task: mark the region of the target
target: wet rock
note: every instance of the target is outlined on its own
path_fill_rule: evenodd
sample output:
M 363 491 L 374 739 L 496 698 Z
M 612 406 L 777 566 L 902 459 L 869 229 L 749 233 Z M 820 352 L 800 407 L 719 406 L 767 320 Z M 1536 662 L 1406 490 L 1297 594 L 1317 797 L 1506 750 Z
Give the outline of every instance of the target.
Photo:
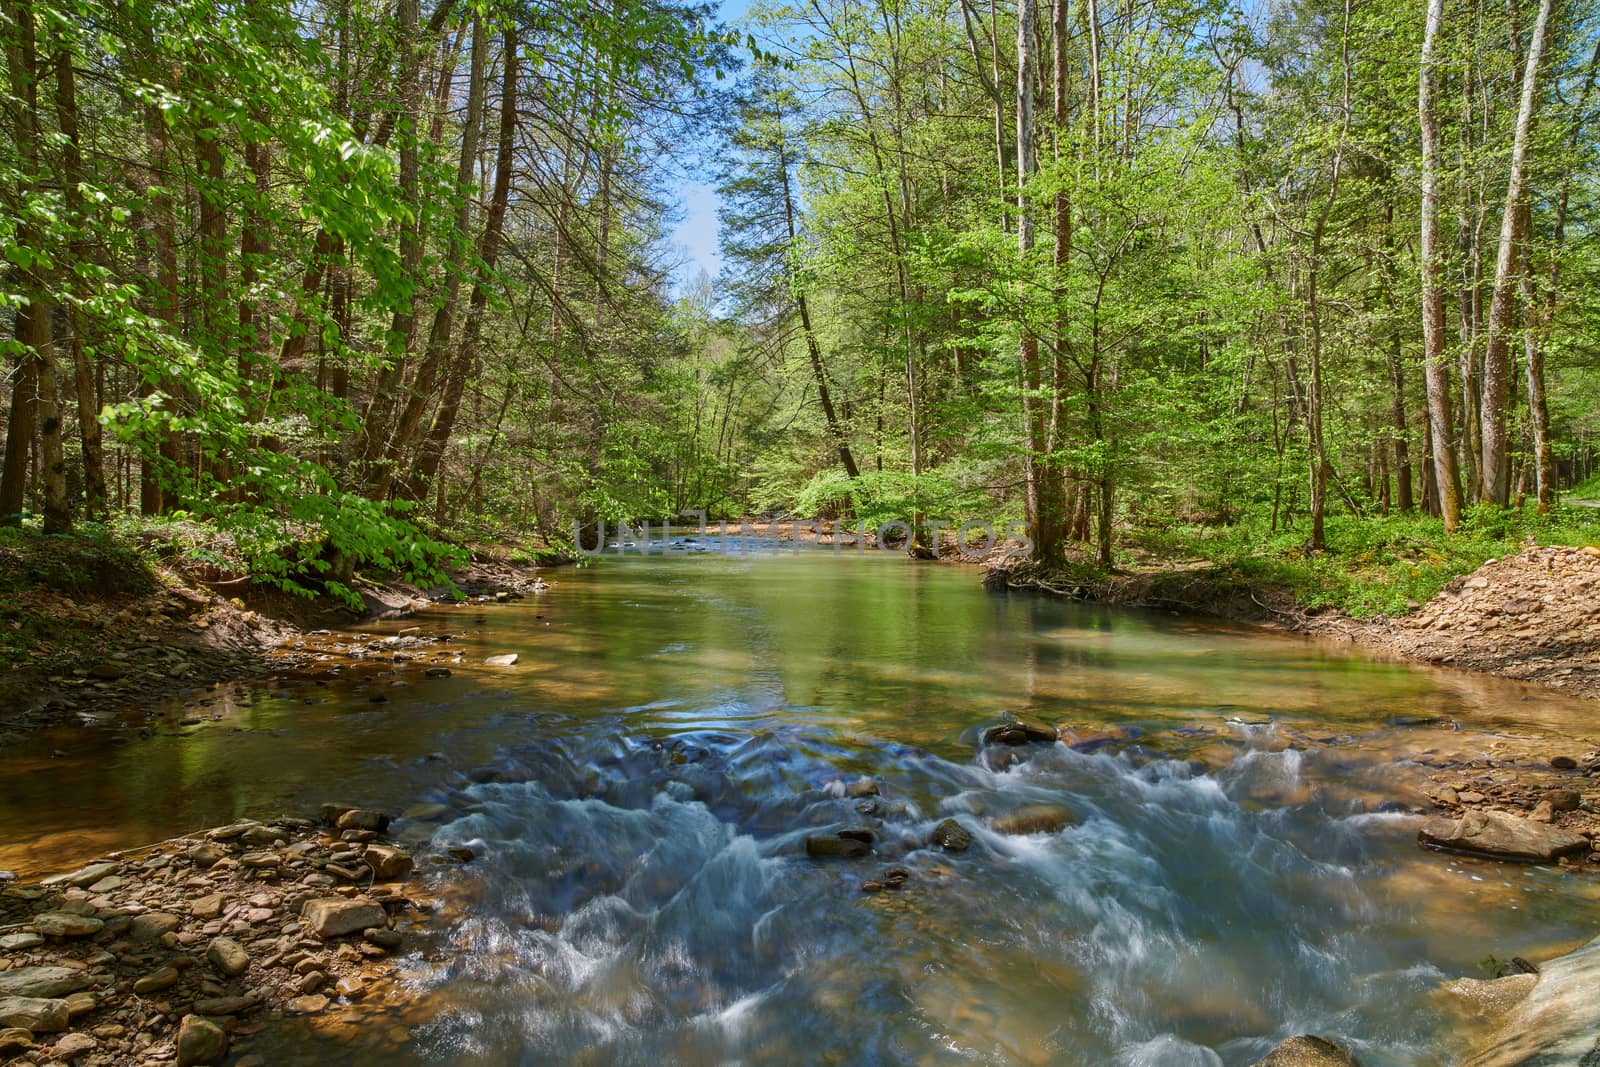
M 988 745 L 1000 744 L 1016 746 L 1037 742 L 1054 742 L 1059 738 L 1055 728 L 1017 720 L 1012 720 L 987 729 L 983 735 L 983 744 Z
M 870 851 L 870 845 L 866 842 L 853 837 L 845 837 L 840 834 L 807 836 L 805 840 L 805 851 L 811 858 L 858 858 L 866 856 Z
M 0 996 L 12 996 L 32 998 L 58 998 L 83 989 L 91 983 L 85 972 L 61 966 L 33 966 L 0 972 Z
M 870 844 L 874 842 L 876 836 L 872 830 L 865 828 L 848 828 L 838 831 L 837 836 Z
M 339 815 L 335 824 L 340 831 L 352 830 L 363 831 L 382 832 L 387 829 L 390 819 L 388 815 L 380 812 L 364 809 L 351 809 Z
M 338 980 L 335 986 L 336 991 L 340 997 L 350 1000 L 362 999 L 366 992 L 366 983 L 358 976 L 348 976 Z
M 99 932 L 104 925 L 103 920 L 90 916 L 77 915 L 64 912 L 47 912 L 34 916 L 31 924 L 35 932 L 50 937 L 85 937 Z
M 846 797 L 853 799 L 859 799 L 879 795 L 879 787 L 875 780 L 869 777 L 863 777 L 846 785 L 845 790 Z
M 199 1015 L 193 1014 L 184 1017 L 180 1025 L 177 1042 L 177 1067 L 198 1067 L 219 1063 L 227 1053 L 229 1041 L 227 1034 L 215 1023 Z
M 930 835 L 930 843 L 948 852 L 958 852 L 967 850 L 973 842 L 972 834 L 953 819 L 945 819 L 935 826 Z
M 368 846 L 364 854 L 364 859 L 381 881 L 401 879 L 413 869 L 413 859 L 406 851 L 394 846 L 373 844 Z
M 488 665 L 495 666 L 511 666 L 517 664 L 520 656 L 516 653 L 494 655 L 487 657 L 484 662 Z
M 69 1024 L 70 1014 L 67 1002 L 61 998 L 0 997 L 0 1028 L 19 1028 L 36 1033 L 50 1033 L 65 1030 Z
M 881 882 L 874 880 L 869 880 L 861 884 L 860 888 L 862 892 L 869 893 L 877 893 L 883 891 L 885 887 Z
M 207 950 L 207 959 L 223 974 L 228 977 L 236 977 L 249 969 L 250 957 L 244 946 L 230 938 L 220 937 L 212 941 Z
M 383 908 L 372 900 L 361 898 L 348 899 L 340 897 L 314 899 L 306 902 L 302 910 L 302 916 L 310 933 L 324 941 L 387 925 L 387 916 Z
M 1577 760 L 1571 757 L 1563 755 L 1553 756 L 1549 761 L 1550 765 L 1553 769 L 1565 771 L 1577 769 L 1578 765 Z
M 240 863 L 243 867 L 254 869 L 275 868 L 281 865 L 281 858 L 277 853 L 269 851 L 247 852 L 240 859 Z
M 476 858 L 476 854 L 474 850 L 470 848 L 462 846 L 453 846 L 446 850 L 447 854 L 452 858 L 461 863 L 468 863 Z
M 1059 805 L 1036 804 L 1022 807 L 1013 812 L 997 817 L 992 825 L 996 832 L 1008 835 L 1023 835 L 1058 832 L 1076 821 L 1071 811 Z
M 1256 1062 L 1252 1067 L 1359 1067 L 1359 1062 L 1342 1046 L 1327 1039 L 1311 1035 L 1300 1035 L 1281 1042 L 1264 1058 Z
M 422 821 L 436 821 L 448 818 L 452 815 L 453 809 L 444 804 L 434 803 L 419 803 L 406 808 L 402 813 L 402 818 L 409 820 Z
M 424 673 L 425 677 L 430 678 L 447 678 L 452 676 L 451 670 L 446 667 L 439 666 L 427 668 Z
M 331 1001 L 326 995 L 314 994 L 296 997 L 290 1000 L 287 1005 L 288 1009 L 299 1014 L 316 1014 L 326 1009 Z
M 56 1042 L 51 1051 L 53 1058 L 61 1062 L 72 1062 L 97 1049 L 99 1045 L 98 1040 L 88 1034 L 72 1033 L 66 1035 Z
M 1538 975 L 1529 973 L 1521 973 L 1493 979 L 1460 978 L 1440 985 L 1440 993 L 1449 1000 L 1453 1000 L 1466 1009 L 1469 1018 L 1488 1018 L 1508 1011 L 1529 994 L 1537 983 Z
M 363 939 L 369 943 L 389 951 L 399 949 L 403 942 L 403 936 L 399 931 L 385 928 L 374 928 L 363 931 Z
M 1588 841 L 1579 835 L 1502 812 L 1475 810 L 1458 819 L 1434 818 L 1427 821 L 1419 832 L 1418 840 L 1424 847 L 1514 862 L 1551 863 L 1563 855 L 1588 850 Z
M 1081 752 L 1092 752 L 1113 744 L 1137 739 L 1140 731 L 1135 728 L 1124 726 L 1111 726 L 1100 729 L 1062 726 L 1058 728 L 1058 738 L 1071 749 Z
M 1465 1059 L 1457 1061 L 1461 1067 L 1524 1067 L 1534 1064 L 1581 1064 L 1589 1061 L 1600 1038 L 1600 1000 L 1593 992 L 1600 984 L 1600 938 L 1569 954 L 1543 963 L 1531 990 L 1511 1007 L 1492 1032 Z M 1492 983 L 1526 982 L 1532 976 L 1518 975 Z

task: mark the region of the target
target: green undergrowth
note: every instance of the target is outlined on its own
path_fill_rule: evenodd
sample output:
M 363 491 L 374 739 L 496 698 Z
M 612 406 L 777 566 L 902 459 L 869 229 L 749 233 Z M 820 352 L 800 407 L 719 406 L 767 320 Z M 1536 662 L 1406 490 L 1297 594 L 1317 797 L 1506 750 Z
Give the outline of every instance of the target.
M 1403 615 L 1427 602 L 1455 577 L 1472 572 L 1488 560 L 1516 553 L 1528 545 L 1582 545 L 1600 542 L 1600 510 L 1565 506 L 1541 517 L 1531 505 L 1520 511 L 1489 508 L 1471 508 L 1456 532 L 1447 535 L 1440 520 L 1412 515 L 1362 517 L 1329 516 L 1326 527 L 1327 551 L 1313 553 L 1308 549 L 1308 525 L 1273 531 L 1268 523 L 1249 516 L 1229 526 L 1175 525 L 1137 530 L 1133 542 L 1162 559 L 1203 561 L 1211 565 L 1219 585 L 1276 591 L 1288 595 L 1307 610 L 1335 609 L 1357 618 Z

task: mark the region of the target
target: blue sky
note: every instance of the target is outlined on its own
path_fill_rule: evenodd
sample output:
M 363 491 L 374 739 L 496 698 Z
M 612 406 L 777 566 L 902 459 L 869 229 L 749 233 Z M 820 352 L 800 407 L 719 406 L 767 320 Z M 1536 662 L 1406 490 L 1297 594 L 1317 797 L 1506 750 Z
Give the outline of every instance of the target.
M 674 275 L 674 287 L 679 290 L 703 270 L 714 277 L 722 266 L 718 246 L 718 227 L 717 214 L 719 199 L 712 185 L 702 181 L 684 180 L 673 192 L 683 218 L 674 230 L 673 240 L 682 254 L 683 264 Z M 743 18 L 750 6 L 751 0 L 721 0 L 718 14 L 719 20 L 732 24 Z

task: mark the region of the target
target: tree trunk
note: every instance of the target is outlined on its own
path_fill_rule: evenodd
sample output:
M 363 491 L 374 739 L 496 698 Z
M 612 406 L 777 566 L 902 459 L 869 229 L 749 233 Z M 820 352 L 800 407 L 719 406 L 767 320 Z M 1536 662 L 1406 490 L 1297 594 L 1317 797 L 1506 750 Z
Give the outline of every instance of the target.
M 1526 193 L 1527 156 L 1538 105 L 1537 92 L 1538 76 L 1551 21 L 1552 0 L 1541 0 L 1525 63 L 1519 108 L 1514 131 L 1511 162 L 1497 254 L 1496 271 L 1485 344 L 1481 425 L 1482 453 L 1480 476 L 1480 500 L 1504 506 L 1509 503 L 1509 446 L 1507 426 L 1512 369 L 1508 343 L 1515 324 L 1520 276 L 1519 260 L 1526 237 L 1523 206 Z
M 1440 513 L 1447 531 L 1453 532 L 1460 522 L 1461 492 L 1452 433 L 1451 402 L 1445 336 L 1445 312 L 1443 286 L 1443 269 L 1439 247 L 1439 224 L 1438 124 L 1433 103 L 1434 52 L 1442 20 L 1443 0 L 1428 0 L 1425 35 L 1420 63 L 1418 107 L 1422 149 L 1420 250 L 1422 275 L 1422 319 L 1424 343 L 1424 367 L 1428 407 L 1429 438 Z

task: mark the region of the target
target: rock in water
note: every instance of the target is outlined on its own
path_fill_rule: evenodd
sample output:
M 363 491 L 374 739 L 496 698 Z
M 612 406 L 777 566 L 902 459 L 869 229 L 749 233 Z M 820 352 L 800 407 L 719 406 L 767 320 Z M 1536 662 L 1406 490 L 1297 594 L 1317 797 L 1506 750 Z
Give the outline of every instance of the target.
M 973 841 L 972 834 L 953 819 L 945 819 L 934 828 L 930 836 L 930 842 L 948 852 L 957 852 L 964 851 L 970 847 Z
M 1067 808 L 1055 805 L 1039 804 L 1025 806 L 1013 812 L 997 817 L 992 824 L 996 832 L 1008 835 L 1023 835 L 1058 832 L 1075 821 L 1073 815 Z
M 373 844 L 368 846 L 364 854 L 364 859 L 380 880 L 392 880 L 405 877 L 413 868 L 413 858 L 402 849 L 393 846 Z
M 818 835 L 808 836 L 805 840 L 805 849 L 808 856 L 815 858 L 857 858 L 866 856 L 870 851 L 870 845 L 863 840 L 836 835 Z
M 1571 953 L 1543 963 L 1532 990 L 1504 1016 L 1496 1030 L 1461 1062 L 1462 1067 L 1526 1067 L 1533 1064 L 1583 1064 L 1593 1062 L 1595 1048 L 1600 1041 L 1600 1000 L 1593 993 L 1600 984 L 1600 938 Z M 1493 983 L 1525 982 L 1531 976 L 1519 975 Z
M 518 661 L 519 655 L 514 653 L 489 656 L 485 660 L 486 665 L 499 666 L 510 666 L 515 665 Z
M 1055 742 L 1058 738 L 1057 731 L 1053 728 L 1017 720 L 1006 722 L 988 729 L 983 733 L 983 743 L 987 745 L 1000 744 L 1018 746 L 1034 742 Z
M 304 905 L 302 916 L 310 933 L 324 940 L 335 938 L 386 925 L 387 917 L 382 907 L 374 901 L 360 898 L 350 899 L 334 897 L 310 900 Z
M 1264 1058 L 1256 1062 L 1252 1067 L 1360 1067 L 1359 1062 L 1344 1047 L 1326 1039 L 1310 1035 L 1299 1035 L 1283 1041 Z
M 1587 850 L 1589 846 L 1587 839 L 1556 827 L 1501 812 L 1475 810 L 1466 813 L 1461 819 L 1434 818 L 1425 823 L 1418 835 L 1419 843 L 1425 847 L 1515 862 L 1551 863 L 1561 856 Z
M 201 1016 L 192 1014 L 184 1017 L 180 1026 L 177 1044 L 177 1067 L 200 1067 L 220 1062 L 226 1054 L 228 1046 L 228 1035 L 216 1024 Z

